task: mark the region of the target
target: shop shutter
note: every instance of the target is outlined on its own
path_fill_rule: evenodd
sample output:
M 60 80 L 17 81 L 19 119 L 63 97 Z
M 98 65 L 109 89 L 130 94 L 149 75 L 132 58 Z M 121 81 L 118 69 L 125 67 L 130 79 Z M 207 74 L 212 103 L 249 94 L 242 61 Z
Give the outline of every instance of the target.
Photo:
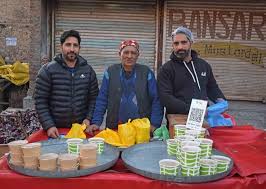
M 121 1 L 115 0 L 101 1 L 77 0 L 79 1 L 69 0 L 59 0 L 56 5 L 55 12 L 55 52 L 56 54 L 60 52 L 60 37 L 64 30 L 74 29 L 80 32 L 82 38 L 80 55 L 86 58 L 95 70 L 97 74 L 98 79 L 101 80 L 105 69 L 109 66 L 116 63 L 121 63 L 118 54 L 118 49 L 121 41 L 127 39 L 134 39 L 138 41 L 140 45 L 140 56 L 138 62 L 139 63 L 147 65 L 154 71 L 155 62 L 156 14 L 156 0 L 150 0 L 144 1 L 140 0 L 130 1 Z
M 242 49 L 244 54 L 241 55 L 241 50 L 233 52 L 239 57 L 226 57 L 221 54 L 216 57 L 202 57 L 211 64 L 216 79 L 220 87 L 228 99 L 237 100 L 266 101 L 266 95 L 266 22 L 266 1 L 242 1 L 238 0 L 224 1 L 192 1 L 166 0 L 165 5 L 165 11 L 166 18 L 164 32 L 165 30 L 164 47 L 163 60 L 167 61 L 171 52 L 171 39 L 170 34 L 177 26 L 184 25 L 192 30 L 196 41 L 195 46 L 197 42 L 206 41 L 204 42 L 234 43 L 245 46 L 254 47 L 260 50 L 258 51 L 255 50 L 251 53 Z M 253 58 L 253 64 L 244 57 Z M 211 50 L 217 53 L 217 49 L 209 49 L 206 50 Z M 237 58 L 242 56 L 243 59 Z

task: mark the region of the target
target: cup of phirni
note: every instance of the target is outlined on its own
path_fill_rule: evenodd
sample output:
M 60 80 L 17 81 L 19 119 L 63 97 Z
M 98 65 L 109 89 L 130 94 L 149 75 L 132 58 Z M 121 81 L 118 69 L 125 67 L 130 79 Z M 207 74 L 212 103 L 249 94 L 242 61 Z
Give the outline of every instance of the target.
M 54 153 L 45 153 L 47 154 L 42 154 L 39 158 L 39 170 L 44 171 L 56 171 L 57 169 L 57 164 L 58 154 Z
M 68 152 L 68 153 L 73 154 L 79 154 L 80 150 L 80 146 L 83 142 L 83 139 L 77 138 L 72 138 L 70 139 L 69 139 L 65 142 L 67 142 Z
M 29 142 L 26 140 L 16 140 L 18 141 L 13 141 L 8 143 L 9 150 L 11 159 L 10 158 L 10 163 L 17 166 L 23 166 L 23 156 L 22 149 L 21 147 Z
M 60 154 L 58 157 L 58 162 L 60 171 L 73 171 L 78 169 L 79 163 L 78 165 L 79 161 L 79 155 L 77 154 L 72 154 L 66 153 L 64 154 Z
M 29 142 L 26 140 L 16 140 L 18 141 L 13 141 L 8 143 L 9 150 L 11 154 L 21 154 L 22 156 L 22 151 L 21 147 Z
M 103 138 L 97 137 L 92 137 L 94 138 L 89 138 L 88 141 L 90 144 L 97 144 L 97 152 L 98 154 L 102 154 L 104 151 L 104 143 L 105 143 Z
M 209 158 L 211 156 L 212 152 L 212 150 L 213 140 L 205 138 L 200 138 L 196 140 L 200 142 L 200 144 L 201 152 L 200 157 L 203 158 Z
M 23 155 L 24 167 L 24 168 L 33 169 L 37 169 L 39 164 L 38 158 L 39 156 L 35 154 L 31 155 L 26 155 L 28 156 Z
M 179 136 L 176 136 L 175 138 L 177 141 L 177 150 L 176 155 L 178 162 L 180 159 L 181 144 L 183 141 L 192 141 L 196 138 L 195 137 L 188 135 L 183 135 Z
M 40 156 L 41 152 L 41 143 L 37 142 L 35 143 L 30 143 L 26 144 L 21 147 L 22 148 L 23 156 L 33 156 L 37 157 Z
M 177 152 L 178 142 L 176 139 L 168 139 L 166 140 L 167 146 L 167 151 L 168 155 L 172 156 L 176 156 Z
M 81 144 L 80 147 L 80 161 L 79 168 L 81 169 L 85 169 L 90 168 L 96 166 L 97 162 L 97 148 L 98 148 L 97 144 L 91 143 L 87 143 L 85 144 Z
M 200 170 L 200 175 L 214 175 L 216 173 L 217 163 L 215 160 L 206 158 L 201 159 L 199 160 Z
M 216 161 L 217 163 L 216 173 L 221 173 L 227 171 L 229 167 L 231 160 L 231 159 L 225 156 L 216 155 L 212 155 L 211 158 L 212 159 Z
M 186 127 L 186 125 L 179 124 L 175 124 L 177 125 L 174 125 L 174 137 L 179 136 L 185 135 Z
M 189 166 L 186 166 L 182 165 L 181 168 L 181 175 L 184 176 L 199 176 L 200 172 L 200 166 L 196 165 L 198 166 L 191 166 L 193 167 Z
M 182 166 L 191 167 L 197 166 L 200 158 L 200 151 L 201 151 L 200 147 L 194 146 L 184 146 L 181 148 L 180 155 L 179 159 Z
M 160 173 L 162 175 L 170 175 L 174 176 L 178 175 L 180 164 L 177 160 L 169 159 L 163 159 L 159 161 Z
M 200 138 L 201 136 L 201 130 L 192 129 L 188 129 L 185 131 L 185 135 L 189 135 L 195 137 L 196 138 Z

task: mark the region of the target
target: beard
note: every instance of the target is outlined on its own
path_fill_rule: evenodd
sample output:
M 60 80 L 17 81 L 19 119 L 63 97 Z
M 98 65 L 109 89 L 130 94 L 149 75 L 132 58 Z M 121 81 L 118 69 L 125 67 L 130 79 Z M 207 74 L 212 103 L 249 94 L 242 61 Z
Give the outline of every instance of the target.
M 77 58 L 77 53 L 71 52 L 64 55 L 65 60 L 72 62 L 76 60 Z
M 174 51 L 174 53 L 177 59 L 182 60 L 182 61 L 187 57 L 190 55 L 190 49 L 188 50 L 184 50 Z

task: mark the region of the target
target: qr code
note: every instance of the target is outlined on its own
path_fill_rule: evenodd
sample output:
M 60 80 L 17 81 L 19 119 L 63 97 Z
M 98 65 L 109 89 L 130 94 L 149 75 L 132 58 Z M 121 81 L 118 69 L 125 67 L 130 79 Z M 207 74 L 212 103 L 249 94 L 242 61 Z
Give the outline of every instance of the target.
M 191 121 L 200 122 L 201 122 L 201 118 L 204 111 L 204 110 L 196 108 L 192 108 L 191 110 L 190 119 Z

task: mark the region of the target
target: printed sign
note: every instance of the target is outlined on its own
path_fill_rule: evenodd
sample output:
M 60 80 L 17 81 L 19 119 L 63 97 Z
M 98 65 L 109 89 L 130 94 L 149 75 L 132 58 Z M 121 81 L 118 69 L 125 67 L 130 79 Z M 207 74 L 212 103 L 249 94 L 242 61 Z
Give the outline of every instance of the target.
M 7 37 L 6 40 L 6 46 L 16 46 L 17 44 L 17 38 L 15 37 Z
M 207 105 L 208 102 L 204 100 L 192 99 L 192 100 L 189 112 L 188 117 L 186 124 L 187 128 L 192 129 L 200 130 L 202 127 L 202 126 L 204 119 L 205 114 Z

